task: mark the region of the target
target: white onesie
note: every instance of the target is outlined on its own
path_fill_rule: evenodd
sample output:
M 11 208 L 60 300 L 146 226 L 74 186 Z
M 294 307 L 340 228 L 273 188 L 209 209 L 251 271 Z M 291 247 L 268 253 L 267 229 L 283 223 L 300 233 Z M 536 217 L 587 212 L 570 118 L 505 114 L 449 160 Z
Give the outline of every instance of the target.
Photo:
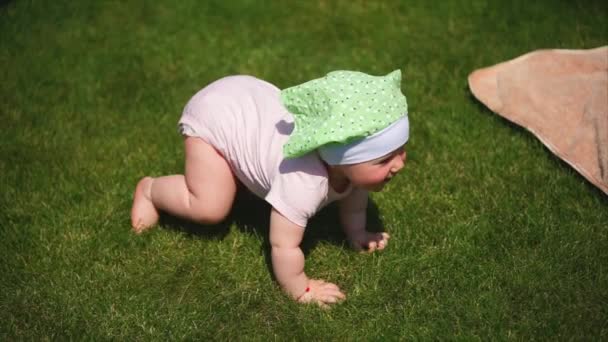
M 280 102 L 280 90 L 272 84 L 250 76 L 228 76 L 212 83 L 194 95 L 186 105 L 179 123 L 180 132 L 185 135 L 199 137 L 213 146 L 224 156 L 237 178 L 251 191 L 272 205 L 275 209 L 292 222 L 302 227 L 306 226 L 307 222 L 316 212 L 329 203 L 347 196 L 351 188 L 338 194 L 329 185 L 327 170 L 315 152 L 293 159 L 283 159 L 283 146 L 293 129 L 293 117 Z

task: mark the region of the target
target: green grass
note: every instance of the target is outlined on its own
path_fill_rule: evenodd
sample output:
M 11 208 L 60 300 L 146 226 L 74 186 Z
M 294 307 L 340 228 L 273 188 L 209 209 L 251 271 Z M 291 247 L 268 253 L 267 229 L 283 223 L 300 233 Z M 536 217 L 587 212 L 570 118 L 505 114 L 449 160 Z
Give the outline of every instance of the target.
M 15 0 L 0 6 L 0 260 L 0 339 L 5 340 L 89 339 L 154 340 L 176 339 L 331 340 L 462 339 L 501 340 L 595 340 L 608 339 L 608 198 L 548 151 L 530 133 L 503 120 L 475 101 L 469 93 L 465 78 L 473 70 L 541 48 L 589 48 L 606 45 L 608 38 L 608 4 L 603 1 L 520 0 L 506 1 L 271 1 L 49 1 Z M 269 270 L 265 205 L 246 196 L 240 199 L 226 224 L 213 228 L 197 227 L 167 218 L 160 228 L 138 237 L 130 232 L 129 215 L 132 191 L 139 177 L 182 172 L 183 150 L 175 124 L 188 98 L 208 82 L 229 74 L 252 74 L 285 88 L 337 69 L 354 69 L 379 74 L 402 68 L 412 127 L 407 168 L 385 193 L 373 194 L 372 226 L 383 224 L 393 237 L 387 251 L 374 255 L 359 255 L 346 248 L 332 209 L 322 212 L 308 228 L 305 244 L 308 274 L 336 282 L 346 291 L 349 300 L 327 311 L 293 303 L 281 293 Z

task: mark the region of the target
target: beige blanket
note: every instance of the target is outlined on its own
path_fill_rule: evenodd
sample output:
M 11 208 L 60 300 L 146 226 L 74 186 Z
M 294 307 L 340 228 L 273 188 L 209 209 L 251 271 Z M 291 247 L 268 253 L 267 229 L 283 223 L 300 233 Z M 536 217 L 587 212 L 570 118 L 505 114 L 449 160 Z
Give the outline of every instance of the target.
M 473 95 L 493 111 L 505 118 L 529 130 L 555 154 L 569 164 L 593 184 L 608 195 L 608 46 L 587 50 L 539 50 L 493 66 L 476 70 L 467 77 Z

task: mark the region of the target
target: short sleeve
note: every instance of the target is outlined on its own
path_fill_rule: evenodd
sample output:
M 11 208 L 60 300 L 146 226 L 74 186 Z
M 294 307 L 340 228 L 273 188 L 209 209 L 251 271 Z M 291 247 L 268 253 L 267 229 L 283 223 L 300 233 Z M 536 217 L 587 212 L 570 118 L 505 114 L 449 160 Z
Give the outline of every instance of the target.
M 328 187 L 327 178 L 317 175 L 310 174 L 303 171 L 290 172 L 282 173 L 276 176 L 266 197 L 265 200 L 290 221 L 302 227 L 306 227 L 308 220 L 315 215 L 317 211 L 321 208 L 328 195 Z

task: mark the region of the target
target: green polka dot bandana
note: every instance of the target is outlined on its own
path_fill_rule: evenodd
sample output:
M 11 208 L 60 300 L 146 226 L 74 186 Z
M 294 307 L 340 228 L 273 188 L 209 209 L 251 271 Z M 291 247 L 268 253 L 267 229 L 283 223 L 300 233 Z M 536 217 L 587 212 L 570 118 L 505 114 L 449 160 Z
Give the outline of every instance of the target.
M 346 144 L 355 140 L 369 136 L 384 129 L 403 116 L 407 114 L 407 101 L 401 90 L 401 70 L 396 70 L 385 76 L 374 76 L 354 71 L 334 71 L 321 78 L 310 81 L 281 91 L 281 101 L 288 111 L 293 114 L 295 127 L 288 141 L 283 147 L 284 157 L 289 158 L 299 157 L 330 143 Z

